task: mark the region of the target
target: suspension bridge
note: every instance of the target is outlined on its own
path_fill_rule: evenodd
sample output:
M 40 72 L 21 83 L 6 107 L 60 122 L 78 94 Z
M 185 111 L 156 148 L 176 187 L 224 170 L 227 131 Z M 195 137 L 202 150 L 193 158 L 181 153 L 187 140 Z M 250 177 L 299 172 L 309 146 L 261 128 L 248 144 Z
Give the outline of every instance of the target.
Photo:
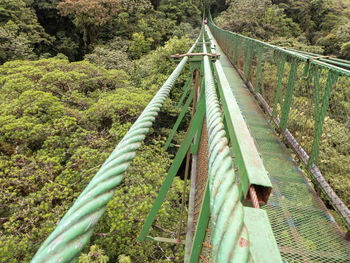
M 137 151 L 156 119 L 157 115 L 185 66 L 189 64 L 191 71 L 177 107 L 182 109 L 164 147 L 168 149 L 186 113 L 191 108 L 191 119 L 185 138 L 180 146 L 151 210 L 148 215 L 138 238 L 139 242 L 169 242 L 185 247 L 185 262 L 350 262 L 350 211 L 323 177 L 329 173 L 325 164 L 332 165 L 324 152 L 327 146 L 325 138 L 337 138 L 337 129 L 342 128 L 348 136 L 350 129 L 350 118 L 346 106 L 350 99 L 342 95 L 342 87 L 349 84 L 350 62 L 334 58 L 275 46 L 221 29 L 215 25 L 209 13 L 198 38 L 187 54 L 177 54 L 173 56 L 178 65 L 94 177 L 37 252 L 31 262 L 75 262 L 93 234 L 93 230 L 135 156 Z M 185 161 L 185 187 L 188 180 L 191 191 L 183 193 L 179 227 L 176 238 L 152 236 L 152 226 L 183 161 Z M 341 229 L 328 210 L 330 205 L 343 223 Z M 349 136 L 344 137 L 341 143 L 349 143 Z M 182 230 L 181 223 L 186 220 L 187 228 Z M 188 212 L 187 219 L 183 216 L 185 208 Z M 346 178 L 340 169 L 338 175 Z

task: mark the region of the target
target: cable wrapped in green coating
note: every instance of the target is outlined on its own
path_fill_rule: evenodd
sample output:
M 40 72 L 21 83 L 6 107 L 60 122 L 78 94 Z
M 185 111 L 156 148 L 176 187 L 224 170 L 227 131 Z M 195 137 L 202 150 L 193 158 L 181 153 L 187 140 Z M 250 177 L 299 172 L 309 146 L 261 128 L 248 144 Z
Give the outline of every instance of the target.
M 243 211 L 243 207 L 240 201 L 240 191 L 237 179 L 233 167 L 232 159 L 229 148 L 224 128 L 223 119 L 218 99 L 208 56 L 204 56 L 205 93 L 206 103 L 206 114 L 208 137 L 208 156 L 209 162 L 208 167 L 210 200 L 212 239 L 212 262 L 218 262 L 222 263 L 233 262 L 238 263 L 250 260 L 248 231 L 243 222 L 244 216 Z M 203 44 L 203 52 L 207 54 L 207 49 L 205 44 Z M 202 42 L 205 43 L 205 38 Z
M 93 232 L 95 226 L 104 213 L 107 204 L 113 197 L 116 188 L 122 181 L 125 173 L 136 154 L 136 150 L 138 149 L 152 125 L 157 115 L 183 69 L 188 59 L 187 55 L 181 61 L 145 109 L 96 174 L 66 214 L 61 220 L 56 228 L 42 245 L 35 255 L 31 262 L 33 263 L 46 262 L 73 262 L 77 260 L 81 251 L 88 242 Z M 187 53 L 191 53 L 197 43 L 195 43 Z

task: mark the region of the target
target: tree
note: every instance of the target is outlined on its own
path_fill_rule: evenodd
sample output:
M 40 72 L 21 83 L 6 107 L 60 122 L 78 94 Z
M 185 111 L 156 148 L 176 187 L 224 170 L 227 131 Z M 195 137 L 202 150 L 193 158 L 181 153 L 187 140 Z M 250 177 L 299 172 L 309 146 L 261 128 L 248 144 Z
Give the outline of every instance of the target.
M 166 46 L 147 54 L 138 67 L 142 67 L 142 76 L 132 73 L 132 79 L 122 70 L 108 70 L 85 61 L 70 63 L 66 60 L 48 59 L 33 61 L 12 61 L 0 66 L 0 111 L 0 246 L 0 257 L 2 261 L 15 262 L 29 262 L 38 247 L 55 227 L 58 219 L 62 217 L 139 115 L 176 65 L 170 59 L 170 54 L 185 52 L 188 48 L 190 40 L 185 38 L 180 40 L 176 38 L 168 42 Z M 171 162 L 171 155 L 163 150 L 164 141 L 159 125 L 169 126 L 168 109 L 176 108 L 169 98 L 161 113 L 152 132 L 146 139 L 116 192 L 115 196 L 108 205 L 104 216 L 96 227 L 91 243 L 90 252 L 88 246 L 83 252 L 81 262 L 107 261 L 107 256 L 111 262 L 166 262 L 166 257 L 178 262 L 183 258 L 183 249 L 167 244 L 156 244 L 152 242 L 139 243 L 136 238 L 163 181 Z M 179 200 L 183 187 L 183 181 L 177 176 L 163 206 L 156 224 L 162 229 L 176 229 L 179 207 Z M 109 46 L 118 47 L 118 39 Z M 164 234 L 159 230 L 155 229 L 155 235 Z M 137 82 L 141 84 L 133 86 Z
M 82 28 L 85 35 L 85 43 L 95 43 L 99 27 L 111 22 L 121 9 L 121 0 L 66 0 L 59 3 L 57 7 L 61 14 L 66 16 L 70 15 L 74 16 L 73 21 L 78 27 Z
M 301 32 L 298 25 L 294 23 L 292 19 L 287 17 L 283 9 L 277 6 L 272 4 L 271 0 L 246 0 L 248 1 L 233 0 L 230 4 L 229 8 L 220 15 L 216 20 L 217 24 L 225 29 L 244 34 L 250 36 L 266 40 L 269 40 L 274 37 L 297 37 Z
M 30 45 L 30 43 L 28 39 L 22 34 L 21 35 L 17 35 L 12 31 L 4 27 L 0 27 L 0 64 L 2 64 L 9 60 L 16 59 L 21 59 L 28 58 L 30 54 L 32 54 L 33 49 Z
M 140 33 L 134 33 L 132 37 L 132 43 L 130 47 L 131 54 L 134 59 L 138 59 L 143 55 L 149 52 L 151 49 L 152 42 L 155 41 L 151 38 L 145 38 L 143 33 L 142 32 Z
M 32 50 L 37 55 L 46 50 L 52 45 L 53 38 L 49 36 L 38 22 L 35 11 L 23 0 L 1 0 L 0 5 L 0 63 L 3 63 L 8 60 L 22 58 L 32 58 L 33 56 Z

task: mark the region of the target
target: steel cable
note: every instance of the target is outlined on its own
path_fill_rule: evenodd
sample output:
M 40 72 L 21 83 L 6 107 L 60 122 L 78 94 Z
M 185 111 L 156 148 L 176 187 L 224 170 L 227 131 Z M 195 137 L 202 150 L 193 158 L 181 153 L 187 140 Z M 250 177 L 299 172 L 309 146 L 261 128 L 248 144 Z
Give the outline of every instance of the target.
M 217 96 L 208 56 L 204 56 L 205 93 L 206 103 L 206 116 L 208 132 L 209 179 L 210 202 L 212 233 L 212 261 L 221 263 L 230 262 L 246 262 L 250 259 L 249 254 L 249 244 L 248 231 L 243 222 L 244 216 L 243 211 L 243 207 L 240 201 L 240 192 L 237 178 L 234 171 L 232 160 L 224 128 L 222 114 Z M 206 54 L 207 50 L 205 43 L 202 51 Z M 204 44 L 206 39 L 203 37 Z
M 32 260 L 33 263 L 44 262 L 73 262 L 77 260 L 81 251 L 88 242 L 98 221 L 102 216 L 108 203 L 113 197 L 116 187 L 120 184 L 138 149 L 152 125 L 162 106 L 183 69 L 188 59 L 187 55 L 181 61 L 145 109 L 96 174 L 66 214 L 61 220 L 56 228 L 41 246 Z M 197 41 L 196 42 L 187 53 L 192 53 Z

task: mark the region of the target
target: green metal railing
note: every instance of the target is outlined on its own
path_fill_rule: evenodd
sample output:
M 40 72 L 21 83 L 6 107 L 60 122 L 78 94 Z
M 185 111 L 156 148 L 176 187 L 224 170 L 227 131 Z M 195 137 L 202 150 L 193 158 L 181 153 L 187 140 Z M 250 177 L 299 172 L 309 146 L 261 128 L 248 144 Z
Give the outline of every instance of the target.
M 208 174 L 210 198 L 211 221 L 212 231 L 212 258 L 213 262 L 248 262 L 249 256 L 249 243 L 248 232 L 243 222 L 243 207 L 240 201 L 241 190 L 237 181 L 237 177 L 233 168 L 232 159 L 223 123 L 223 117 L 216 90 L 208 56 L 204 56 L 205 93 L 206 103 L 206 116 L 208 135 L 208 151 L 209 165 Z M 203 52 L 207 54 L 207 46 L 203 43 Z M 203 36 L 203 42 L 205 43 L 205 39 Z M 243 243 L 248 245 L 239 245 Z
M 270 116 L 281 133 L 291 145 L 312 175 L 316 183 L 343 218 L 346 225 L 350 230 L 350 211 L 329 185 L 337 189 L 342 196 L 348 196 L 344 203 L 350 205 L 350 197 L 342 192 L 342 184 L 335 181 L 339 177 L 350 174 L 350 93 L 350 71 L 346 70 L 349 62 L 327 58 L 319 58 L 314 54 L 280 48 L 218 28 L 209 17 L 209 26 L 216 40 Z M 203 53 L 198 58 L 203 69 L 204 91 L 201 96 L 189 88 L 191 83 L 189 78 L 184 94 L 178 105 L 182 104 L 188 96 L 181 113 L 166 143 L 165 148 L 169 147 L 172 139 L 194 97 L 199 96 L 197 110 L 186 138 L 182 144 L 139 237 L 140 242 L 151 238 L 147 235 L 159 209 L 186 153 L 191 149 L 192 153 L 198 150 L 198 142 L 193 144 L 194 138 L 202 132 L 202 124 L 205 112 L 205 129 L 208 152 L 208 181 L 202 182 L 203 199 L 198 220 L 205 222 L 200 227 L 204 236 L 209 220 L 211 228 L 210 238 L 212 246 L 211 257 L 212 262 L 249 262 L 253 260 L 244 213 L 245 209 L 241 202 L 249 188 L 248 182 L 245 192 L 241 190 L 245 176 L 256 173 L 246 168 L 247 159 L 242 162 L 246 170 L 239 183 L 229 146 L 228 139 L 234 144 L 240 141 L 232 126 L 228 127 L 227 121 L 235 122 L 235 130 L 240 128 L 236 121 L 231 120 L 236 114 L 229 114 L 230 96 L 225 96 L 230 86 L 222 87 L 223 70 L 209 59 L 205 31 L 203 27 L 201 32 Z M 146 108 L 60 222 L 35 255 L 32 262 L 73 262 L 77 260 L 81 251 L 88 242 L 98 221 L 102 216 L 108 203 L 112 199 L 115 189 L 121 182 L 136 153 L 188 60 L 188 56 L 185 56 Z M 201 246 L 204 237 L 195 236 L 193 244 Z M 190 255 L 190 262 L 198 261 L 198 255 Z M 243 158 L 237 149 L 235 163 Z M 187 53 L 192 53 L 198 44 L 198 39 Z M 263 175 L 267 173 L 261 162 L 259 166 Z M 318 168 L 319 167 L 330 184 L 325 180 Z M 269 189 L 272 185 L 268 182 L 264 184 Z M 256 151 L 256 159 L 261 161 Z M 238 167 L 241 174 L 244 169 Z M 242 151 L 242 155 L 250 155 Z
M 350 230 L 350 197 L 346 190 L 346 185 L 343 181 L 349 181 L 350 167 L 350 73 L 347 69 L 350 62 L 331 58 L 323 58 L 314 54 L 285 49 L 257 40 L 224 30 L 216 26 L 209 13 L 209 26 L 218 43 L 231 62 L 236 68 L 248 86 L 258 99 L 281 133 L 290 144 L 311 175 L 316 186 L 327 198 L 341 216 L 346 226 Z M 342 196 L 342 202 L 338 196 Z
M 116 188 L 122 181 L 126 170 L 127 170 L 136 154 L 137 150 L 146 136 L 161 108 L 188 60 L 188 56 L 185 56 L 136 121 L 87 186 L 66 214 L 61 220 L 56 228 L 41 246 L 32 260 L 32 262 L 73 262 L 77 260 L 81 251 L 88 242 L 98 221 L 102 216 L 105 210 L 107 204 L 112 198 Z M 196 44 L 194 44 L 188 52 L 191 53 Z

